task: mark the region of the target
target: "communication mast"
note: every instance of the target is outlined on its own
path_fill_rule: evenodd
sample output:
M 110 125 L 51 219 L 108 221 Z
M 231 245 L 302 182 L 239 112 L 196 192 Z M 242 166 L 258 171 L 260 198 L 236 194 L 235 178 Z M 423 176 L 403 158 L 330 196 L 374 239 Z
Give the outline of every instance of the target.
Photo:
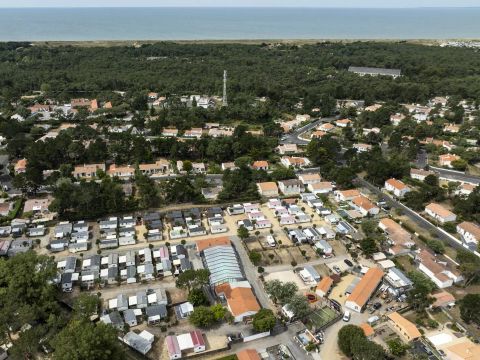
M 228 71 L 224 70 L 223 85 L 223 101 L 222 105 L 223 107 L 227 107 L 228 106 L 227 93 L 227 72 Z

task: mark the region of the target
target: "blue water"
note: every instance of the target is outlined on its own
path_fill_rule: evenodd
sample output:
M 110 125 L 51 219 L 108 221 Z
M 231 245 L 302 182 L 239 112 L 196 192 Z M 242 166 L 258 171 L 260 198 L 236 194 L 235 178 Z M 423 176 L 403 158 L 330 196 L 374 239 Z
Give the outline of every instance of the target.
M 342 9 L 284 8 L 73 8 L 30 9 L 0 9 L 0 41 L 81 40 L 187 40 L 218 39 L 425 39 L 480 38 L 480 8 L 427 8 L 405 9 Z

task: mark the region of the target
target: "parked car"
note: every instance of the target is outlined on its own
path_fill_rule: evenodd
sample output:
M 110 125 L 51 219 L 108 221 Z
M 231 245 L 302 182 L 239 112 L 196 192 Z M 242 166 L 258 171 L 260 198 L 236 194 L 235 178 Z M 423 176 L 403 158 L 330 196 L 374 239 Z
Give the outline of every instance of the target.
M 345 322 L 349 322 L 351 317 L 351 315 L 349 311 L 348 310 L 346 311 L 345 312 L 343 316 L 343 321 Z
M 351 267 L 355 266 L 354 265 L 349 259 L 346 259 L 344 260 L 345 264 L 346 264 Z
M 341 273 L 341 269 L 336 265 L 334 265 L 333 268 L 333 270 L 339 274 Z

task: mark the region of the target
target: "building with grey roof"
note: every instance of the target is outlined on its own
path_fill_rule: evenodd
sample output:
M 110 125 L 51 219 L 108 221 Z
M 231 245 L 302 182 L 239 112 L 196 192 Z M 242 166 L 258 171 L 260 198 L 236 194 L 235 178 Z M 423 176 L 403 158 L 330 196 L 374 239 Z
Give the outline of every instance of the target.
M 125 344 L 144 355 L 145 355 L 151 350 L 152 344 L 149 340 L 142 336 L 137 334 L 134 332 L 130 331 L 124 336 L 123 340 Z
M 360 67 L 350 66 L 348 70 L 350 72 L 352 72 L 361 76 L 369 75 L 372 76 L 390 76 L 394 78 L 401 76 L 401 70 L 399 69 L 376 68 L 374 67 Z
M 137 318 L 133 309 L 128 309 L 123 312 L 123 314 L 125 322 L 126 323 L 131 327 L 136 326 L 138 325 Z
M 210 272 L 210 285 L 213 286 L 228 282 L 243 280 L 244 276 L 240 267 L 236 253 L 232 246 L 216 246 L 203 250 L 203 256 L 205 265 Z
M 163 304 L 160 304 L 156 305 L 148 306 L 145 311 L 147 318 L 148 324 L 151 325 L 159 323 L 161 320 L 167 317 L 167 307 Z

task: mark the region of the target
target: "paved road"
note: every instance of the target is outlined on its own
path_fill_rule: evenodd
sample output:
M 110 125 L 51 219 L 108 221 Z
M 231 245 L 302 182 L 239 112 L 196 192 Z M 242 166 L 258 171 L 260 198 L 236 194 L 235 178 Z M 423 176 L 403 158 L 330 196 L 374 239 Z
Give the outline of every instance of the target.
M 456 181 L 469 183 L 478 185 L 479 183 L 480 185 L 480 177 L 470 175 L 456 171 L 430 166 L 430 169 L 434 171 L 439 174 L 440 179 L 445 179 L 451 181 Z
M 431 166 L 430 165 L 430 169 L 434 171 L 438 174 L 440 178 L 450 181 L 454 181 L 465 182 L 473 184 L 480 184 L 480 177 L 463 173 L 458 171 L 452 170 Z M 414 163 L 417 167 L 423 169 L 428 165 L 428 154 L 425 149 L 420 149 L 417 155 L 416 161 Z
M 437 227 L 412 210 L 407 207 L 399 202 L 395 200 L 389 195 L 382 192 L 382 190 L 372 184 L 361 178 L 357 178 L 355 182 L 367 188 L 374 193 L 378 195 L 383 197 L 390 207 L 402 210 L 404 214 L 420 227 L 432 233 L 436 234 L 437 237 L 451 246 L 457 249 L 471 250 L 464 247 L 460 244 L 453 240 L 451 237 L 444 233 Z
M 307 145 L 310 141 L 299 138 L 301 135 L 317 127 L 322 123 L 331 122 L 337 119 L 336 117 L 329 117 L 327 118 L 322 118 L 314 121 L 302 127 L 297 129 L 293 132 L 284 136 L 280 142 L 280 144 L 288 144 Z
M 230 236 L 231 241 L 234 245 L 239 257 L 240 262 L 245 274 L 245 276 L 249 282 L 252 286 L 259 301 L 262 307 L 274 310 L 270 301 L 264 290 L 263 285 L 259 278 L 257 268 L 253 265 L 249 259 L 249 257 L 244 245 L 241 240 L 238 236 Z

